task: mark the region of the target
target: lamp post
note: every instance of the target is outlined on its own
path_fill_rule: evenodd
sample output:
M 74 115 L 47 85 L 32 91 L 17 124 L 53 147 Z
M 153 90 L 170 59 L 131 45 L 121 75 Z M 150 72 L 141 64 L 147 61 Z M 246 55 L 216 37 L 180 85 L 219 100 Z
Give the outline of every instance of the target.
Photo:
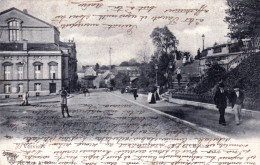
M 173 66 L 171 61 L 170 60 L 169 64 L 168 68 L 169 66 L 168 70 L 169 74 L 168 72 L 168 88 L 171 89 L 171 83 L 172 79 L 171 75 L 172 77 L 171 73 Z
M 202 35 L 203 47 L 203 51 L 204 49 L 204 45 L 205 35 L 203 33 Z
M 156 74 L 156 86 L 158 86 L 157 73 L 158 75 L 157 71 L 158 73 L 158 64 L 156 62 L 155 66 Z
M 112 48 L 110 46 L 109 51 L 109 70 L 111 73 L 111 52 Z

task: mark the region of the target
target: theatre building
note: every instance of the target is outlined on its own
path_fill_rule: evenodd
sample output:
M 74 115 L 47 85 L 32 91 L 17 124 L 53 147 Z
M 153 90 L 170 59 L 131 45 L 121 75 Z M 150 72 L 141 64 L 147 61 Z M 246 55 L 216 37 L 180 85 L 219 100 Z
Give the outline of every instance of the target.
M 60 32 L 56 27 L 31 15 L 25 10 L 21 11 L 15 8 L 11 8 L 0 13 L 0 98 L 14 98 L 21 97 L 23 93 L 28 91 L 30 96 L 40 96 L 44 95 L 57 94 L 62 87 L 72 90 L 76 88 L 77 80 L 77 71 L 76 46 L 74 41 L 64 42 L 60 42 Z

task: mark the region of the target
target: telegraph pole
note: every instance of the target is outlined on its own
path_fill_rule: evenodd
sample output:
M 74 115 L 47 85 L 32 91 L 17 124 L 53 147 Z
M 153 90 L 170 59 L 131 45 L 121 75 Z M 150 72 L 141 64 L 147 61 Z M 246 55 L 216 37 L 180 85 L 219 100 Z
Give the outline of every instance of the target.
M 111 52 L 112 48 L 110 46 L 109 51 L 109 57 L 110 55 L 109 59 L 110 57 L 110 62 L 109 63 L 110 67 L 109 68 L 111 72 Z

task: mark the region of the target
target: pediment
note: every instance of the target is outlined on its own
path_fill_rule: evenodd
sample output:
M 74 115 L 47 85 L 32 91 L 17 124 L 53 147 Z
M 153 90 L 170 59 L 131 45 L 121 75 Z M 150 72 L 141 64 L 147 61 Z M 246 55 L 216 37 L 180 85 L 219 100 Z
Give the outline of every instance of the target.
M 54 26 L 42 20 L 20 10 L 16 8 L 11 8 L 9 9 L 4 11 L 0 13 L 0 25 L 3 26 L 7 26 L 8 21 L 15 19 L 19 21 L 21 23 L 23 27 L 54 27 Z

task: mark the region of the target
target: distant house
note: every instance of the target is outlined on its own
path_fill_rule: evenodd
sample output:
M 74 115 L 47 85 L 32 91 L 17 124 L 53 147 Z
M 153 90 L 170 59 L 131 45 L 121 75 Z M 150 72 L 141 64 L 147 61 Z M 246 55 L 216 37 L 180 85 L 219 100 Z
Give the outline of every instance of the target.
M 136 77 L 140 76 L 140 70 L 138 66 L 115 66 L 113 70 L 112 71 L 115 75 L 119 73 L 120 71 L 120 73 L 124 73 L 128 75 L 130 77 Z
M 109 87 L 110 85 L 110 80 L 114 78 L 115 76 L 109 71 L 104 72 L 102 75 L 101 73 L 98 75 L 97 76 L 93 81 L 94 86 L 97 88 L 102 88 Z
M 130 78 L 130 85 L 134 83 L 138 78 L 139 77 L 141 72 L 140 71 L 139 67 L 137 66 L 115 66 L 112 71 L 114 75 L 117 75 L 119 73 L 123 73 L 129 76 Z
M 84 74 L 85 78 L 87 76 L 96 76 L 97 74 L 95 70 L 94 71 L 93 67 L 88 67 L 90 68 L 87 68 Z
M 84 77 L 82 78 L 81 85 L 83 87 L 89 88 L 93 88 L 95 87 L 94 83 L 93 83 L 96 78 L 97 77 L 96 72 L 93 68 L 94 67 L 87 67 L 89 68 L 85 68 Z

